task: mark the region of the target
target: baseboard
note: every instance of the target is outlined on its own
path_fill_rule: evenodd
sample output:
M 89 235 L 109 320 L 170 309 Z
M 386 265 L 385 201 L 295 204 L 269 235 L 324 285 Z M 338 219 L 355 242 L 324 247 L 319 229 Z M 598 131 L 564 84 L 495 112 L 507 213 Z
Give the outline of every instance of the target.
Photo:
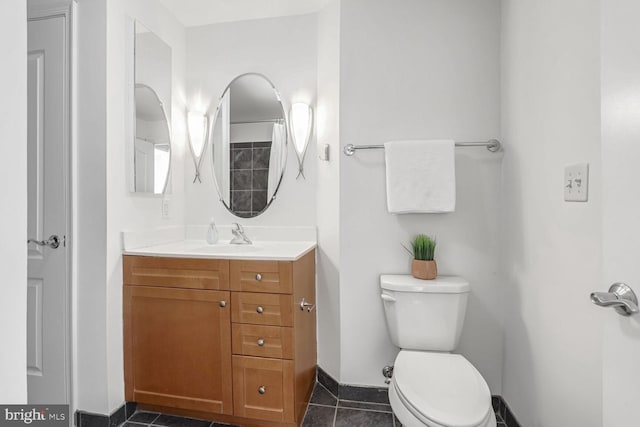
M 338 383 L 336 380 L 319 366 L 317 368 L 317 381 L 321 384 L 337 398 L 339 399 L 375 403 L 389 404 L 387 388 L 356 386 Z
M 317 381 L 336 397 L 339 399 L 360 401 L 378 403 L 389 403 L 388 399 L 387 388 L 365 387 L 341 384 L 319 366 L 317 368 Z M 499 395 L 492 395 L 492 401 L 493 409 L 497 415 L 499 426 L 514 427 L 521 427 L 503 397 Z
M 520 427 L 520 425 L 513 413 L 510 409 L 507 403 L 502 396 L 498 395 L 494 395 L 492 398 L 492 403 L 495 411 L 501 418 L 503 423 L 508 427 Z
M 75 416 L 75 423 L 76 427 L 116 427 L 120 425 L 134 413 L 137 405 L 131 402 L 127 402 L 117 409 L 110 415 L 96 414 L 83 411 L 76 411 Z
M 317 368 L 317 381 L 323 386 L 337 398 L 339 393 L 339 383 L 330 375 L 325 371 L 318 365 Z

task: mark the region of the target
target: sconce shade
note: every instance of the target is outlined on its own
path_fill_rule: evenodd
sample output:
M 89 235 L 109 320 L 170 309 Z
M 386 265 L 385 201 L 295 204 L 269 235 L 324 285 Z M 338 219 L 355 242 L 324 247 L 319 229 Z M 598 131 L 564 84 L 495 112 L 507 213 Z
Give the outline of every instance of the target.
M 201 157 L 205 144 L 204 144 L 206 135 L 207 123 L 207 117 L 201 113 L 189 112 L 188 115 L 188 124 L 189 140 L 193 154 L 197 158 Z
M 190 150 L 193 158 L 196 171 L 194 182 L 197 180 L 201 182 L 199 173 L 199 169 L 203 152 L 205 148 L 208 126 L 208 120 L 207 116 L 201 113 L 193 112 L 189 112 L 187 116 L 187 127 L 189 139 Z
M 312 111 L 310 106 L 304 103 L 294 103 L 291 108 L 290 114 L 291 134 L 293 139 L 293 143 L 299 162 L 299 174 L 304 177 L 303 170 L 303 166 L 304 158 L 311 134 L 312 126 Z

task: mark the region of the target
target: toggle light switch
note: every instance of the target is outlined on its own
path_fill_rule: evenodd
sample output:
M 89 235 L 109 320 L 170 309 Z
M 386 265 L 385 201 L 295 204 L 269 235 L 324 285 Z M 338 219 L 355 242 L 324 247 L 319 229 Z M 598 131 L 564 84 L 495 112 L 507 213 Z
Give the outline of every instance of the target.
M 584 202 L 588 201 L 588 163 L 580 163 L 571 165 L 565 167 L 564 178 L 564 200 L 574 202 Z
M 320 146 L 319 153 L 319 159 L 328 162 L 330 158 L 330 145 L 328 144 L 323 144 Z

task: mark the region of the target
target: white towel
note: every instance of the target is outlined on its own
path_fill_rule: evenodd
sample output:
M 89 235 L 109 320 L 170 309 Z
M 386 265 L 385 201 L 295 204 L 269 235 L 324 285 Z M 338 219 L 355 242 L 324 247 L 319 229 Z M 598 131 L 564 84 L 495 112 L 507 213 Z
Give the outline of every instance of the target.
M 385 143 L 387 204 L 389 213 L 432 213 L 453 212 L 455 208 L 455 155 L 454 150 L 455 144 L 453 140 L 417 140 L 413 141 L 392 141 Z

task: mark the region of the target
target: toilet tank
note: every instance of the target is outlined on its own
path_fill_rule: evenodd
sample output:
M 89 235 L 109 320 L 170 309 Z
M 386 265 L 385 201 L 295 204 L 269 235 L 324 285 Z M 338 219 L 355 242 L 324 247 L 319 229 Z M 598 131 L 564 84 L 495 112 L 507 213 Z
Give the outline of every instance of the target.
M 424 280 L 416 279 L 409 275 L 381 275 L 380 280 L 381 292 L 388 330 L 393 343 L 402 349 L 429 351 L 452 351 L 457 347 L 461 334 L 465 316 L 470 285 L 465 279 L 455 276 L 439 276 L 433 280 Z

